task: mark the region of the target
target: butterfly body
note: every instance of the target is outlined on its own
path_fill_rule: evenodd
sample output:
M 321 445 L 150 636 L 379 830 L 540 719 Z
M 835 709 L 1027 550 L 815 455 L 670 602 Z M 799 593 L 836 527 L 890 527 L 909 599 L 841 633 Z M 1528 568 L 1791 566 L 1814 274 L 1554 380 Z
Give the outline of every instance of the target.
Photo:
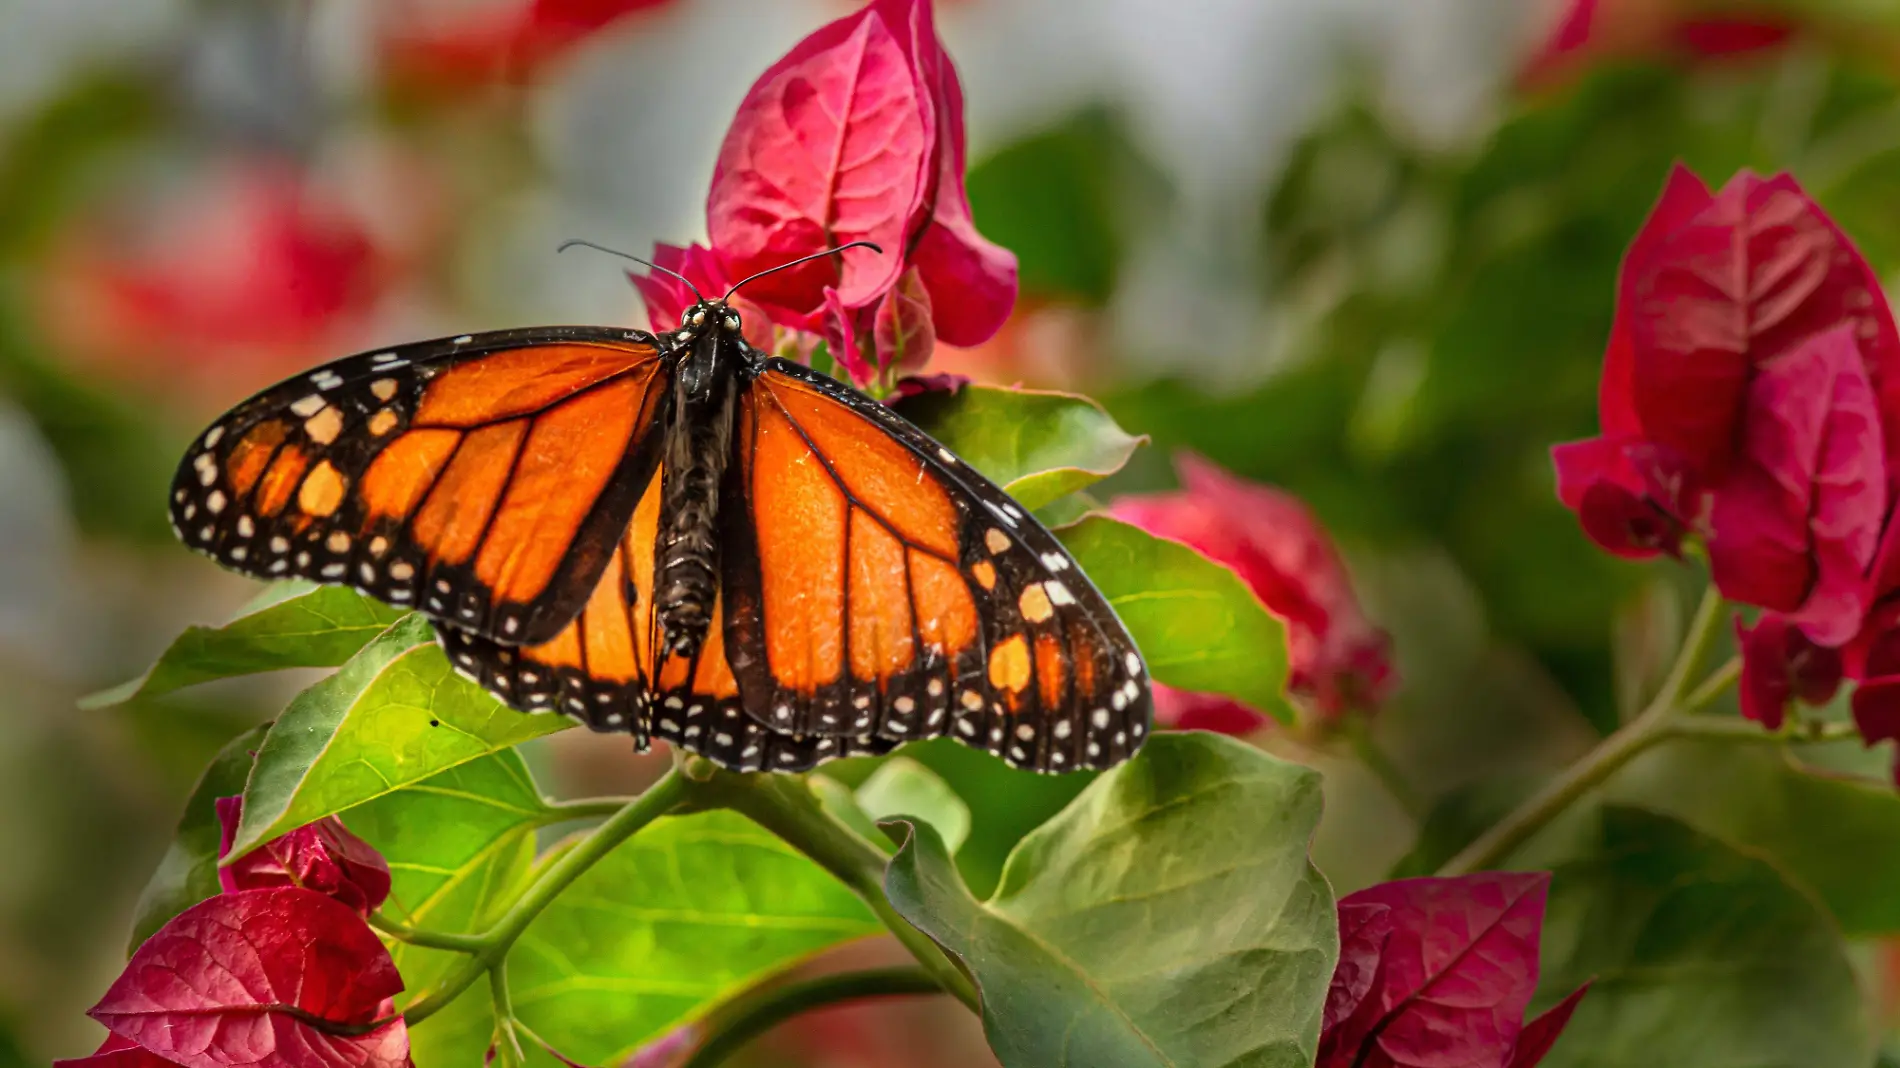
M 185 543 L 246 574 L 345 584 L 430 617 L 453 665 L 520 712 L 560 711 L 597 730 L 629 733 L 641 749 L 657 735 L 733 769 L 798 771 L 835 756 L 884 752 L 903 742 L 945 734 L 1038 772 L 1109 766 L 1129 756 L 1147 735 L 1151 705 L 1145 668 L 1125 628 L 1054 537 L 1005 493 L 889 408 L 805 367 L 752 350 L 729 306 L 709 300 L 688 309 L 678 329 L 660 334 L 578 326 L 467 335 L 343 359 L 260 393 L 211 426 L 182 461 L 171 499 L 173 525 Z
M 739 388 L 759 370 L 740 333 L 739 317 L 722 315 L 725 308 L 702 303 L 686 311 L 678 351 L 683 352 L 674 376 L 673 405 L 665 432 L 665 461 L 662 468 L 662 507 L 658 612 L 664 643 L 678 655 L 693 656 L 706 637 L 718 583 L 718 514 L 721 484 L 729 464 Z

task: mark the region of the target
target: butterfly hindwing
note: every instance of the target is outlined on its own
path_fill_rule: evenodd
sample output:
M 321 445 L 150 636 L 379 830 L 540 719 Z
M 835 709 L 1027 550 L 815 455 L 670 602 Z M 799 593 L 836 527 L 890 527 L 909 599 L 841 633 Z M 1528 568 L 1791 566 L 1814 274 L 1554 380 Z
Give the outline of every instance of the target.
M 438 623 L 436 630 L 453 665 L 513 708 L 526 712 L 560 711 L 597 731 L 629 733 L 642 750 L 654 736 L 703 754 L 730 769 L 801 771 L 832 757 L 889 751 L 896 744 L 873 736 L 845 737 L 788 734 L 770 730 L 744 714 L 735 677 L 727 662 L 720 603 L 715 603 L 709 641 L 691 658 L 673 656 L 660 644 L 653 618 L 653 593 L 661 477 L 650 480 L 593 594 L 573 622 L 546 643 L 518 648 Z
M 237 570 L 268 579 L 295 577 L 342 584 L 473 633 L 513 642 L 542 642 L 567 625 L 594 590 L 657 463 L 667 376 L 655 338 L 637 331 L 580 327 L 509 331 L 439 340 L 345 358 L 272 387 L 234 409 L 196 441 L 182 463 L 170 497 L 173 525 L 186 544 Z
M 743 399 L 724 505 L 727 650 L 749 714 L 773 730 L 796 734 L 872 735 L 896 742 L 947 734 L 1022 766 L 1047 771 L 1110 766 L 1137 748 L 1151 725 L 1151 697 L 1141 657 L 1114 613 L 1053 535 L 996 486 L 886 407 L 797 364 L 771 359 Z

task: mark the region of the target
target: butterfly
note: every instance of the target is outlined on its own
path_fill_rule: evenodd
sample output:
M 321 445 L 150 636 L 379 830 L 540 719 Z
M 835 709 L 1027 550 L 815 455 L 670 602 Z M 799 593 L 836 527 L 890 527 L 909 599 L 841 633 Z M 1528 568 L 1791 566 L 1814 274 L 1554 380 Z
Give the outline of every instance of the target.
M 1152 726 L 1146 666 L 1127 630 L 1058 540 L 1004 491 L 888 407 L 814 370 L 749 346 L 728 294 L 697 299 L 669 333 L 598 327 L 549 327 L 464 335 L 346 357 L 268 388 L 213 422 L 183 457 L 169 500 L 173 527 L 186 545 L 246 575 L 344 585 L 429 618 L 452 665 L 518 712 L 560 711 L 596 730 L 629 733 L 641 751 L 658 736 L 733 770 L 802 771 L 833 757 L 886 752 L 907 741 L 946 735 L 1040 773 L 1111 767 L 1135 752 Z

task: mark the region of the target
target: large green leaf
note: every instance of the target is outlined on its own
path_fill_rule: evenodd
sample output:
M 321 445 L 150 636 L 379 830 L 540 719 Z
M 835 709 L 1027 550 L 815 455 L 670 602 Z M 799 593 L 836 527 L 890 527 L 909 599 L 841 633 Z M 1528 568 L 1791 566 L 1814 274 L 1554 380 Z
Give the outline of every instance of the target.
M 1088 577 L 1107 598 L 1136 641 L 1155 680 L 1183 690 L 1224 694 L 1288 723 L 1293 718 L 1283 692 L 1288 668 L 1285 628 L 1233 572 L 1180 543 L 1156 537 L 1118 520 L 1094 515 L 1057 532 Z
M 1155 735 L 1134 759 L 1097 779 L 1064 813 L 1024 839 L 1011 856 L 995 896 L 980 902 L 967 891 L 934 829 L 919 823 L 893 860 L 885 883 L 894 907 L 966 963 L 982 991 L 986 1029 L 992 1048 L 1007 1068 L 1122 1068 L 1126 1066 L 1304 1068 L 1314 1060 L 1323 1005 L 1338 950 L 1332 891 L 1306 857 L 1321 805 L 1318 774 L 1224 737 L 1199 732 Z
M 840 883 L 775 837 L 731 812 L 711 812 L 659 821 L 613 851 L 566 890 L 530 926 L 509 956 L 508 971 L 515 1012 L 532 1030 L 567 1056 L 588 1064 L 620 1064 L 636 1047 L 758 980 L 823 949 L 882 931 L 865 906 Z
M 1545 968 L 1539 1000 L 1552 1002 L 1588 979 L 1596 981 L 1542 1068 L 1865 1068 L 1873 1058 L 1873 1041 L 1851 967 L 1838 933 L 1820 908 L 1765 861 L 1737 851 L 1668 817 L 1635 808 L 1610 806 L 1601 815 L 1599 848 L 1593 856 L 1557 868 L 1541 947 Z
M 141 894 L 135 912 L 130 948 L 136 948 L 179 912 L 220 892 L 217 864 L 221 832 L 215 808 L 217 798 L 241 794 L 253 763 L 252 753 L 260 747 L 269 724 L 257 726 L 229 742 L 208 767 L 190 797 L 172 843 Z
M 954 393 L 932 390 L 896 404 L 896 409 L 1014 496 L 1026 508 L 1034 510 L 1116 472 L 1147 439 L 1129 435 L 1094 401 L 1075 394 L 966 384 Z
M 331 667 L 343 663 L 404 613 L 346 588 L 299 582 L 276 583 L 229 622 L 219 627 L 192 626 L 180 635 L 150 669 L 138 678 L 82 699 L 81 707 L 94 708 L 167 693 L 192 685 L 223 678 L 300 667 Z
M 381 912 L 399 922 L 437 932 L 474 933 L 484 930 L 519 892 L 534 862 L 536 829 L 552 817 L 518 752 L 507 749 L 469 762 L 345 811 L 342 818 L 353 831 L 375 846 L 387 858 L 392 878 L 391 894 Z M 478 987 L 411 1031 L 416 1058 L 421 1065 L 475 1064 L 480 1060 L 492 1029 L 487 990 Z M 392 941 L 390 949 L 406 985 L 399 1006 L 424 994 L 460 960 L 460 955 Z
M 1708 741 L 1681 741 L 1646 755 L 1617 776 L 1605 789 L 1609 797 L 1669 813 L 1703 831 L 1767 855 L 1786 873 L 1815 892 L 1850 936 L 1900 933 L 1900 801 L 1891 784 L 1825 774 L 1802 766 L 1784 749 Z
M 510 710 L 469 681 L 454 673 L 434 640 L 430 622 L 417 614 L 396 622 L 329 677 L 297 695 L 268 732 L 245 790 L 243 816 L 233 849 L 236 854 L 298 826 L 383 795 L 489 753 L 571 726 L 571 721 L 557 715 L 526 715 Z

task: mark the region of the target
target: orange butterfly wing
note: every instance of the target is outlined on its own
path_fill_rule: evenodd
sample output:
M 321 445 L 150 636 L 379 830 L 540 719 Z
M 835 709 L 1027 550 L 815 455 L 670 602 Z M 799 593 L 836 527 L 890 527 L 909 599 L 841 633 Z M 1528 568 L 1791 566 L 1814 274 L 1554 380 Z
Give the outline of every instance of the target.
M 1002 491 L 888 408 L 800 365 L 772 359 L 742 399 L 734 472 L 722 507 L 726 648 L 746 711 L 759 722 L 786 735 L 873 736 L 895 742 L 948 734 L 1019 766 L 1050 772 L 1109 766 L 1131 755 L 1151 726 L 1151 698 L 1144 666 L 1131 637 L 1058 540 Z
M 738 683 L 728 663 L 721 602 L 716 601 L 707 641 L 695 658 L 680 658 L 667 651 L 656 630 L 652 598 L 662 479 L 652 479 L 589 600 L 574 621 L 548 642 L 526 647 L 512 647 L 444 625 L 436 629 L 452 664 L 511 706 L 525 712 L 560 711 L 598 731 L 630 732 L 641 750 L 653 735 L 705 754 L 723 766 L 740 770 L 804 770 L 830 757 L 888 751 L 895 743 L 872 737 L 798 735 L 771 730 L 744 714 Z
M 544 642 L 566 627 L 594 593 L 657 466 L 667 378 L 650 334 L 605 328 L 555 328 L 464 336 L 347 358 L 274 386 L 234 409 L 205 433 L 182 462 L 171 497 L 172 524 L 186 544 L 237 570 L 265 578 L 299 577 L 346 585 L 465 630 L 513 642 Z

